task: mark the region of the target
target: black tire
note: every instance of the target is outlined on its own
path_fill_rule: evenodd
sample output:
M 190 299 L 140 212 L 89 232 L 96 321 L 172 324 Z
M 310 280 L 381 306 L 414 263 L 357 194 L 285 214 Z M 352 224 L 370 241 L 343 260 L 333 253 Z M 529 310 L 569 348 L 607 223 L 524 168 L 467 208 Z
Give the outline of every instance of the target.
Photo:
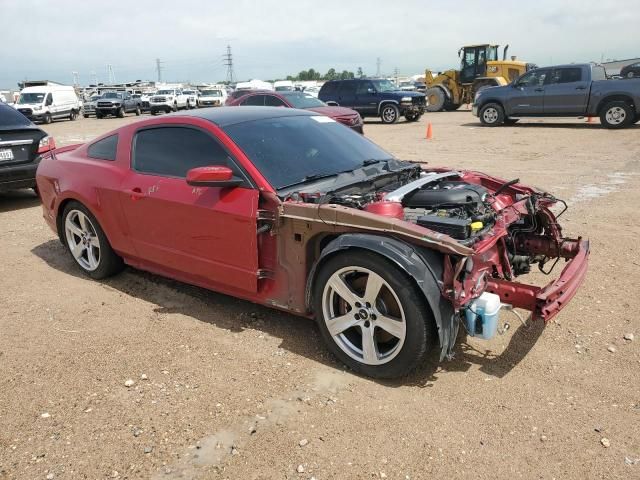
M 455 104 L 450 102 L 446 102 L 444 108 L 447 111 L 454 111 L 458 110 L 461 106 L 461 104 Z
M 83 114 L 84 119 L 85 118 L 89 118 L 89 115 L 87 114 Z
M 636 115 L 633 121 L 632 120 L 632 124 L 636 124 L 636 123 L 640 122 L 640 114 L 636 114 Z
M 120 107 L 117 112 L 117 117 L 120 118 L 124 118 L 125 114 L 125 111 L 123 107 Z
M 400 116 L 400 112 L 398 108 L 395 104 L 387 103 L 389 104 L 384 104 L 381 108 L 380 112 L 380 116 L 382 123 L 387 124 L 392 124 L 397 122 Z
M 158 112 L 156 110 L 152 110 L 151 109 L 150 114 L 153 116 L 157 115 Z
M 175 112 L 179 111 L 178 110 L 178 108 L 177 103 L 174 103 L 172 107 L 172 111 Z
M 635 113 L 631 105 L 623 101 L 611 101 L 606 103 L 600 111 L 599 115 L 602 126 L 608 129 L 619 129 L 624 128 L 632 124 L 635 119 Z
M 408 113 L 406 114 L 405 115 L 405 119 L 409 122 L 418 122 L 422 115 L 421 114 L 413 113 Z
M 96 112 L 96 117 L 97 119 L 101 119 L 103 118 L 103 114 L 99 112 Z
M 50 113 L 46 113 L 43 119 L 43 123 L 48 124 L 52 123 L 52 117 Z
M 428 112 L 439 112 L 444 110 L 445 105 L 447 98 L 445 93 L 442 88 L 436 87 L 432 87 L 426 90 L 425 94 L 427 98 L 427 104 L 426 108 Z
M 73 109 L 70 113 L 69 118 L 70 121 L 74 121 L 76 120 L 78 116 L 78 112 L 77 112 L 74 110 Z
M 502 106 L 496 103 L 488 103 L 481 107 L 479 113 L 479 117 L 482 125 L 491 127 L 498 126 L 503 124 L 505 119 L 505 115 Z
M 121 271 L 124 267 L 124 261 L 113 250 L 105 234 L 96 218 L 85 206 L 78 202 L 72 201 L 65 206 L 62 216 L 61 223 L 63 243 L 77 266 L 84 273 L 94 279 L 102 279 L 113 275 Z M 65 226 L 67 219 L 74 212 L 80 212 L 84 214 L 90 222 L 93 229 L 99 241 L 99 256 L 96 269 L 89 270 L 73 255 Z
M 508 117 L 504 119 L 504 124 L 507 125 L 512 125 L 516 124 L 519 120 L 518 118 L 510 118 Z
M 427 305 L 423 295 L 409 277 L 385 258 L 374 253 L 361 250 L 355 250 L 330 257 L 319 269 L 313 288 L 313 303 L 315 315 L 322 335 L 330 351 L 341 361 L 356 372 L 375 378 L 395 378 L 407 375 L 419 365 L 435 339 L 435 332 L 433 316 Z M 365 269 L 378 275 L 391 288 L 383 287 L 376 299 L 376 309 L 363 304 L 353 304 L 360 310 L 353 317 L 362 324 L 348 328 L 334 337 L 330 332 L 325 319 L 325 308 L 329 315 L 332 307 L 327 305 L 337 300 L 336 305 L 347 305 L 327 284 L 335 273 L 350 268 Z M 394 298 L 398 299 L 404 314 L 405 335 L 403 343 L 393 343 L 397 338 L 389 334 L 375 322 L 386 313 L 380 313 L 379 308 L 387 310 L 386 303 L 397 303 Z M 365 362 L 362 336 L 360 341 L 361 359 L 354 358 L 346 351 L 351 351 L 353 355 L 358 356 L 358 352 L 347 347 L 350 338 L 354 338 L 357 344 L 357 333 L 369 328 L 373 329 L 373 343 L 378 342 L 374 350 L 376 359 L 383 359 L 384 363 L 372 364 Z M 389 360 L 384 360 L 384 351 L 390 343 Z M 367 316 L 357 317 L 363 311 L 371 312 Z M 365 286 L 369 279 L 368 274 L 364 274 Z M 391 298 L 391 302 L 386 302 L 383 297 Z M 347 315 L 356 310 L 352 309 L 347 311 Z
M 135 113 L 136 116 L 140 116 L 141 115 L 141 111 L 140 106 L 136 106 Z

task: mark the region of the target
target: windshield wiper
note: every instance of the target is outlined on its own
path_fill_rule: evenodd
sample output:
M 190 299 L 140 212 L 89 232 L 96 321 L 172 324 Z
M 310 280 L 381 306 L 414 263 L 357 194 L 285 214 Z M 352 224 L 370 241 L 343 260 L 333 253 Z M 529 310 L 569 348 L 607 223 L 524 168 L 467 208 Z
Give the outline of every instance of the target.
M 389 162 L 389 159 L 367 159 L 363 161 L 361 165 L 364 167 L 382 162 L 387 163 Z

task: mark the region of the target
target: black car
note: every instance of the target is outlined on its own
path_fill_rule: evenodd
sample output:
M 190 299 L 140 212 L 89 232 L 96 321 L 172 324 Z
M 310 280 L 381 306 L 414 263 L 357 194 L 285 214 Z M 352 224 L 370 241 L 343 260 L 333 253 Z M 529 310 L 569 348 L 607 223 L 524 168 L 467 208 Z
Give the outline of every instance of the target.
M 0 101 L 0 192 L 4 192 L 24 188 L 36 188 L 35 176 L 41 154 L 55 147 L 53 139 L 29 120 L 21 113 Z
M 383 123 L 389 124 L 397 122 L 401 115 L 409 121 L 417 121 L 425 111 L 426 105 L 426 98 L 424 93 L 412 91 L 402 91 L 390 81 L 385 79 L 370 79 L 362 78 L 360 79 L 327 81 L 321 88 L 318 97 L 321 100 L 330 105 L 337 105 L 347 107 L 357 111 L 363 117 L 380 117 Z
M 626 78 L 640 78 L 640 62 L 638 62 L 633 64 L 623 67 L 620 72 L 621 77 Z

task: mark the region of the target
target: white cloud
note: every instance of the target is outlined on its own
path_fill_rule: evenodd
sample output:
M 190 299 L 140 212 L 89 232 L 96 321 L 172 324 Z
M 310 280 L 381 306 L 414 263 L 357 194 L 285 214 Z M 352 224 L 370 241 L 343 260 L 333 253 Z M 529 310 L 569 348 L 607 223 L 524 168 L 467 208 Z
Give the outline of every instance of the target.
M 356 70 L 360 65 L 367 73 L 375 73 L 376 56 L 382 58 L 383 71 L 390 72 L 396 67 L 405 74 L 419 73 L 426 67 L 440 69 L 457 65 L 457 49 L 464 44 L 492 42 L 511 45 L 510 54 L 540 64 L 596 60 L 603 58 L 626 58 L 640 55 L 636 32 L 640 23 L 640 2 L 636 0 L 589 0 L 560 2 L 551 0 L 531 2 L 461 0 L 457 2 L 402 0 L 393 1 L 299 0 L 262 1 L 236 0 L 219 1 L 193 0 L 186 2 L 150 0 L 100 2 L 63 0 L 50 1 L 10 0 L 0 7 L 4 21 L 0 36 L 2 47 L 0 85 L 12 87 L 22 78 L 47 78 L 71 81 L 71 71 L 79 71 L 82 82 L 88 82 L 93 70 L 103 82 L 106 77 L 106 64 L 113 64 L 117 80 L 155 79 L 155 57 L 164 60 L 164 79 L 217 81 L 225 76 L 222 58 L 226 44 L 232 44 L 237 75 L 242 78 L 274 78 L 312 67 L 325 72 L 329 68 Z

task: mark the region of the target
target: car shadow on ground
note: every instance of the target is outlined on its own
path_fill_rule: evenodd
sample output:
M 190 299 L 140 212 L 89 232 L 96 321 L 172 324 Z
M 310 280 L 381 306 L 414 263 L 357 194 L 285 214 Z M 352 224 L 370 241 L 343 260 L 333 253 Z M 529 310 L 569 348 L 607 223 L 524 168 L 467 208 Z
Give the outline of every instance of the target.
M 40 200 L 33 190 L 19 190 L 4 193 L 0 193 L 0 213 L 33 207 L 40 204 Z
M 155 305 L 154 311 L 160 314 L 178 313 L 232 332 L 238 333 L 247 330 L 256 330 L 281 340 L 279 347 L 293 354 L 300 355 L 329 367 L 341 370 L 346 368 L 326 349 L 316 324 L 311 320 L 251 303 L 228 296 L 131 268 L 127 268 L 124 272 L 114 277 L 98 282 L 101 286 L 144 300 Z M 416 386 L 423 387 L 432 386 L 439 375 L 449 372 L 465 372 L 475 365 L 480 365 L 480 370 L 488 375 L 501 378 L 510 372 L 529 352 L 542 332 L 542 322 L 537 322 L 529 327 L 522 326 L 515 331 L 506 349 L 499 356 L 489 351 L 479 351 L 466 342 L 463 334 L 459 335 L 454 359 L 439 363 L 439 348 L 434 348 L 432 353 L 421 366 L 408 376 L 395 380 L 372 380 L 389 387 Z M 51 240 L 33 248 L 31 252 L 56 270 L 91 282 L 80 270 L 59 241 Z
M 518 122 L 514 124 L 502 125 L 495 127 L 485 127 L 479 122 L 461 124 L 461 126 L 466 127 L 498 128 L 541 128 L 564 129 L 600 129 L 605 130 L 600 123 L 596 121 L 589 123 L 585 121 L 584 123 L 564 123 Z M 626 127 L 620 130 L 636 129 L 640 129 L 640 124 L 639 124 Z

